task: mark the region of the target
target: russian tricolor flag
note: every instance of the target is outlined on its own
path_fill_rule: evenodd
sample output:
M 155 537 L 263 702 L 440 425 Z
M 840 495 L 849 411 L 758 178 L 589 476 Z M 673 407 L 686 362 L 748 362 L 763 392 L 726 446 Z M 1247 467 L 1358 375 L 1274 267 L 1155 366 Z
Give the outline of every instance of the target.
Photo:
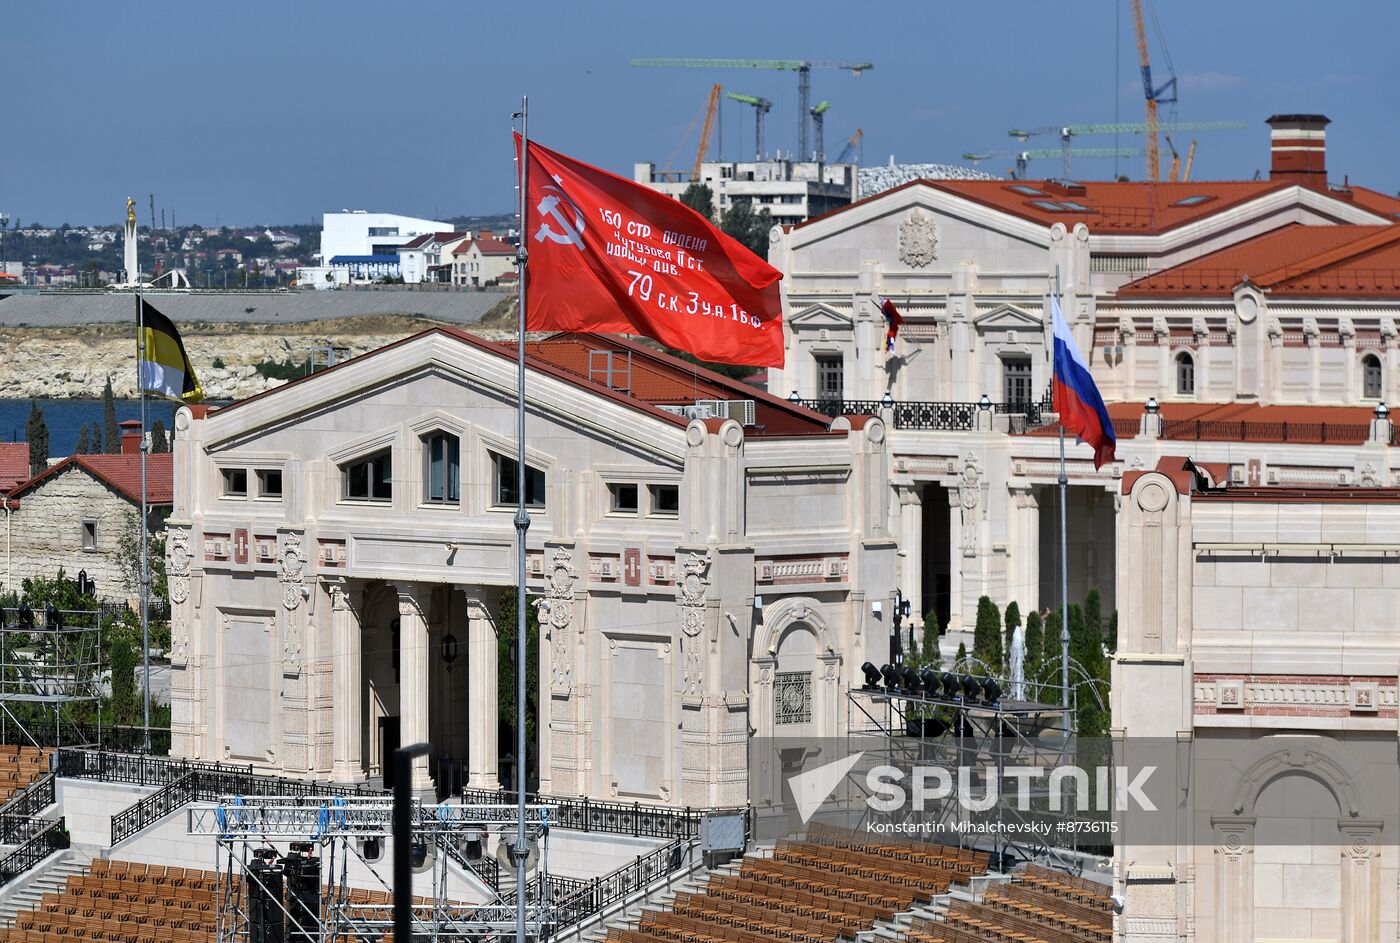
M 1054 375 L 1052 403 L 1063 429 L 1074 434 L 1079 442 L 1091 445 L 1095 450 L 1094 460 L 1096 469 L 1115 459 L 1116 441 L 1112 423 L 1100 394 L 1080 353 L 1055 296 L 1050 295 L 1050 303 L 1053 317 Z
M 888 299 L 881 299 L 879 306 L 887 325 L 887 329 L 885 351 L 889 353 L 894 351 L 898 332 L 904 321 L 902 316 L 892 301 Z

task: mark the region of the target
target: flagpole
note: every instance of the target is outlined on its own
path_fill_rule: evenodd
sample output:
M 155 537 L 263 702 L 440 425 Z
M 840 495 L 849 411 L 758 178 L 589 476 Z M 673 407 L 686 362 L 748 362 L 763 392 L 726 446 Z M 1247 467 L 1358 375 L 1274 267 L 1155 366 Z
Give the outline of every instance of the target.
M 523 96 L 521 110 L 518 114 L 522 122 L 519 176 L 519 215 L 517 256 L 518 276 L 517 354 L 517 507 L 514 524 L 517 534 L 517 669 L 516 673 L 517 725 L 516 765 L 517 808 L 516 861 L 516 943 L 526 943 L 526 872 L 527 852 L 525 823 L 526 801 L 526 687 L 525 680 L 527 643 L 526 542 L 530 519 L 526 509 L 525 393 L 525 352 L 527 259 L 526 240 L 526 212 L 528 168 L 528 96 Z
M 1060 502 L 1060 570 L 1062 618 L 1060 636 L 1062 660 L 1061 672 L 1062 688 L 1062 707 L 1067 710 L 1070 706 L 1069 675 L 1069 661 L 1070 641 L 1068 617 L 1067 536 L 1067 481 L 1065 438 L 1063 422 L 1060 416 L 1058 440 L 1059 444 L 1059 475 L 1058 479 Z M 1054 299 L 1057 304 L 1060 291 L 1060 272 L 1057 264 L 1054 277 Z
M 142 636 L 144 749 L 146 753 L 151 753 L 151 740 L 150 736 L 151 716 L 148 595 L 149 591 L 149 549 L 147 495 L 147 451 L 145 442 L 146 428 L 146 400 L 143 379 L 143 366 L 145 359 L 144 302 L 138 275 L 137 280 L 136 300 L 138 312 L 138 338 L 137 389 L 140 406 L 140 436 L 138 443 L 140 454 L 141 509 L 140 616 Z

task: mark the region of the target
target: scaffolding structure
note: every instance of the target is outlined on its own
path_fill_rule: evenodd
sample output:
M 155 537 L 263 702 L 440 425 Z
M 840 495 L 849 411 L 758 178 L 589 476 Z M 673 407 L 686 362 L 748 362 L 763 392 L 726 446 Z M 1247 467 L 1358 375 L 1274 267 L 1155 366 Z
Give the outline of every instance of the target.
M 380 940 L 394 928 L 390 903 L 394 891 L 378 872 L 379 859 L 365 849 L 368 842 L 383 852 L 385 840 L 392 837 L 392 799 L 372 796 L 306 798 L 229 796 L 215 803 L 197 804 L 188 810 L 188 834 L 216 838 L 216 940 L 220 943 L 241 943 L 269 938 L 258 924 L 266 919 L 259 908 L 272 907 L 271 921 L 285 928 L 285 939 L 302 943 Z M 431 869 L 432 897 L 413 901 L 414 940 L 480 939 L 514 934 L 517 904 L 498 897 L 487 905 L 450 900 L 448 889 L 448 859 L 462 861 L 462 849 L 493 834 L 513 837 L 517 826 L 517 807 L 504 805 L 425 805 L 414 799 L 412 843 L 421 847 L 423 864 L 417 871 Z M 319 897 L 313 914 L 290 891 L 283 900 L 283 873 L 272 874 L 265 862 L 310 861 Z M 526 835 L 538 864 L 532 887 L 547 887 L 547 839 L 551 817 L 548 805 L 526 806 Z M 526 925 L 533 937 L 544 939 L 552 923 L 552 904 L 526 898 Z M 357 860 L 389 896 L 372 902 L 351 885 L 350 869 Z
M 0 609 L 0 706 L 4 726 L 16 725 L 22 739 L 38 746 L 49 738 L 36 728 L 51 722 L 53 746 L 91 746 L 92 730 L 100 725 L 80 723 L 73 715 L 74 707 L 83 704 L 98 704 L 103 696 L 102 631 L 100 610 L 60 610 L 51 606 L 39 611 L 26 606 Z M 70 733 L 69 742 L 64 742 L 65 727 Z
M 949 697 L 878 686 L 856 687 L 847 691 L 848 752 L 863 754 L 847 779 L 852 784 L 843 804 L 851 827 L 897 832 L 991 852 L 994 864 L 1006 868 L 1014 861 L 1059 857 L 1058 852 L 1078 847 L 1075 819 L 1084 812 L 1075 793 L 1054 771 L 1072 769 L 1081 761 L 1074 736 L 1074 691 L 1066 702 L 1058 685 L 1041 685 L 1037 693 L 1047 702 L 975 695 Z M 910 801 L 880 812 L 867 774 L 881 764 L 903 770 L 938 768 L 949 772 L 951 793 L 921 804 Z M 1010 680 L 977 678 L 977 682 L 991 681 L 1001 690 L 1015 690 Z M 1043 770 L 1043 775 L 1016 775 L 1017 768 Z M 1006 789 L 1009 770 L 1015 785 Z

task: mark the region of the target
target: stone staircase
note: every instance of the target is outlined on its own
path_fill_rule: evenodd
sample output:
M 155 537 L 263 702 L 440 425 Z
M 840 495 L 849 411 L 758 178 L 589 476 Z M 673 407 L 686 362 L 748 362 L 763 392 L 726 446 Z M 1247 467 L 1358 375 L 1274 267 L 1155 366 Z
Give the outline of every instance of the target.
M 84 875 L 90 870 L 92 859 L 86 852 L 71 848 L 62 852 L 53 863 L 41 871 L 25 875 L 18 879 L 0 904 L 0 927 L 12 927 L 20 912 L 38 908 L 44 894 L 61 891 L 70 877 Z
M 640 898 L 612 914 L 607 915 L 577 936 L 578 943 L 602 943 L 610 930 L 636 929 L 646 911 L 667 911 L 679 893 L 701 893 L 713 875 L 738 875 L 743 859 L 739 858 L 710 870 L 700 869 L 686 877 L 678 879 L 648 896 Z

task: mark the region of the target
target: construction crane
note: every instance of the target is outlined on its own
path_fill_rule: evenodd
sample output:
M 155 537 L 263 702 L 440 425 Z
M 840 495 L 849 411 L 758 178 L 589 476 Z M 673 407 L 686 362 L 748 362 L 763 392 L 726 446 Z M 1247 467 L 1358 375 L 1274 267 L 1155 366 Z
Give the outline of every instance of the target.
M 722 89 L 721 85 L 714 84 L 710 92 L 692 174 L 692 182 L 700 179 L 702 163 L 707 155 L 718 109 L 720 96 Z
M 797 152 L 801 160 L 811 159 L 808 147 L 808 122 L 810 115 L 811 69 L 837 69 L 850 72 L 857 76 L 874 67 L 872 63 L 846 63 L 835 61 L 789 60 L 779 59 L 703 59 L 681 58 L 638 58 L 630 60 L 630 65 L 644 67 L 673 67 L 790 71 L 798 73 L 798 143 Z
M 1149 127 L 1146 123 L 1094 123 L 1047 126 L 1029 129 L 1011 129 L 1007 134 L 1024 143 L 1036 135 L 1059 135 L 1062 152 L 1071 148 L 1074 137 L 1146 133 Z M 1244 129 L 1248 127 L 1247 121 L 1212 121 L 1208 122 L 1158 122 L 1157 130 L 1164 133 L 1181 132 L 1206 132 Z M 1066 155 L 1063 159 L 1063 176 L 1070 177 L 1069 160 Z
M 1182 168 L 1181 156 L 1177 151 L 1169 135 L 1164 134 L 1163 137 L 1172 153 L 1172 158 L 1168 174 L 1168 182 L 1188 182 L 1197 142 L 1193 139 L 1190 145 L 1186 159 L 1186 165 L 1184 177 L 1181 172 Z
M 848 141 L 843 149 L 836 159 L 835 163 L 842 164 L 849 163 L 854 156 L 861 140 L 863 136 L 863 130 L 858 128 Z
M 765 117 L 772 107 L 772 101 L 766 98 L 731 92 L 727 92 L 726 97 L 732 100 L 754 107 L 756 124 L 755 139 L 755 146 L 756 160 L 764 160 L 764 127 Z
M 1014 159 L 1016 163 L 1015 179 L 1025 179 L 1030 160 L 1070 156 L 1089 158 L 1128 157 L 1142 156 L 1145 150 L 1138 148 L 1071 148 L 1067 149 L 1029 149 L 1017 151 L 995 151 L 976 153 L 971 152 L 962 154 L 962 158 L 976 165 L 980 161 L 994 159 Z
M 825 161 L 824 144 L 824 114 L 830 107 L 829 101 L 823 101 L 810 109 L 815 135 L 815 147 L 814 156 L 816 161 L 821 162 Z
M 1158 181 L 1160 174 L 1160 157 L 1157 137 L 1158 127 L 1158 108 L 1160 104 L 1174 104 L 1177 100 L 1177 79 L 1168 56 L 1166 64 L 1170 78 L 1158 88 L 1153 81 L 1141 0 L 1132 0 L 1133 18 L 1146 104 L 1146 173 L 1148 181 Z

